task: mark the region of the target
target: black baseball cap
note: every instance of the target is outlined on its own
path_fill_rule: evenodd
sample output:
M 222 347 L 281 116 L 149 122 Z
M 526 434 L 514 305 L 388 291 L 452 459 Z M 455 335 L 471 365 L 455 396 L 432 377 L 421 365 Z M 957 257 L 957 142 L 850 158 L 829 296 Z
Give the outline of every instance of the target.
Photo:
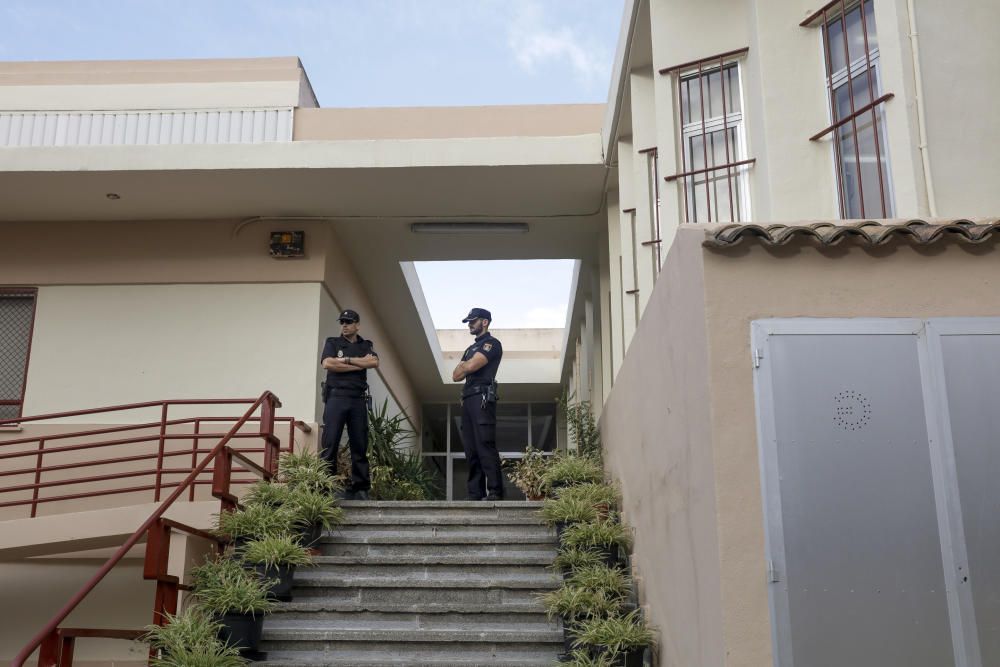
M 492 321 L 492 317 L 490 311 L 482 308 L 472 308 L 469 313 L 463 321 L 464 324 L 476 319 L 486 319 Z
M 356 311 L 348 309 L 341 312 L 339 316 L 338 321 L 342 324 L 346 322 L 360 322 L 360 318 L 358 313 Z

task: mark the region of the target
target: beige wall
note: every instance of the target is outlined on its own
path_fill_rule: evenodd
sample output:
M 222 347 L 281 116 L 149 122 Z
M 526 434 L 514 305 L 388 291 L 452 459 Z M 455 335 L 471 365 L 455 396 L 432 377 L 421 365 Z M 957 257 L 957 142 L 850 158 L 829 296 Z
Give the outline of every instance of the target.
M 298 109 L 295 114 L 294 140 L 411 139 L 425 139 L 515 136 L 563 136 L 599 133 L 605 109 L 605 104 L 568 104 L 561 105 L 503 106 L 475 107 Z
M 0 563 L 0 608 L 4 609 L 4 622 L 0 634 L 0 659 L 7 663 L 27 642 L 98 569 L 104 560 L 58 560 L 43 562 Z M 67 620 L 67 627 L 97 627 L 130 628 L 141 627 L 151 622 L 155 588 L 152 582 L 142 580 L 142 561 L 122 561 Z M 147 645 L 121 640 L 82 639 L 77 642 L 73 664 L 87 666 L 139 667 L 146 664 L 148 649 Z
M 662 279 L 655 290 L 601 415 L 601 429 L 608 472 L 622 487 L 624 520 L 635 529 L 634 561 L 641 579 L 641 603 L 648 606 L 649 620 L 659 631 L 660 666 L 715 667 L 726 664 L 721 644 L 722 616 L 712 452 L 708 373 L 709 361 L 705 327 L 701 256 L 697 238 L 681 239 L 670 251 Z
M 923 249 L 900 242 L 872 250 L 849 242 L 824 251 L 802 241 L 771 250 L 751 240 L 727 251 L 709 251 L 699 245 L 714 227 L 683 225 L 607 402 L 601 422 L 610 474 L 622 483 L 626 520 L 637 529 L 636 558 L 652 620 L 661 630 L 661 665 L 755 667 L 772 663 L 760 477 L 750 344 L 750 322 L 775 317 L 932 317 L 1000 315 L 1000 269 L 997 264 L 998 241 L 974 247 L 946 241 Z

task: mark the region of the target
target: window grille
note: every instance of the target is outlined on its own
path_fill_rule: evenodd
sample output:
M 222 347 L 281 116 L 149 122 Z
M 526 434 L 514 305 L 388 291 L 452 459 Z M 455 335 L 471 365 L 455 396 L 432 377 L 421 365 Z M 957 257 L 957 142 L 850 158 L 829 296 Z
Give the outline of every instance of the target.
M 741 49 L 659 71 L 664 74 L 671 73 L 677 76 L 681 172 L 665 178 L 666 182 L 679 181 L 683 195 L 684 221 L 689 222 L 745 221 L 750 219 L 749 204 L 748 170 L 755 160 L 747 158 L 739 59 L 749 50 Z
M 657 146 L 638 151 L 647 159 L 647 174 L 650 197 L 650 205 L 652 212 L 651 240 L 642 242 L 641 246 L 651 246 L 655 247 L 654 260 L 654 275 L 658 274 L 662 264 L 662 257 L 661 253 L 662 243 L 660 220 L 660 202 L 661 202 L 659 181 L 658 152 Z
M 879 50 L 873 10 L 873 0 L 836 0 L 820 10 L 801 25 L 821 25 L 823 40 L 827 86 L 832 124 L 810 139 L 817 140 L 832 132 L 840 211 L 842 218 L 893 217 L 893 201 L 889 171 L 883 103 L 894 96 L 890 93 L 883 95 L 879 63 Z
M 20 417 L 22 413 L 27 367 L 30 351 L 35 309 L 36 290 L 32 289 L 4 290 L 0 289 L 0 420 L 13 419 Z

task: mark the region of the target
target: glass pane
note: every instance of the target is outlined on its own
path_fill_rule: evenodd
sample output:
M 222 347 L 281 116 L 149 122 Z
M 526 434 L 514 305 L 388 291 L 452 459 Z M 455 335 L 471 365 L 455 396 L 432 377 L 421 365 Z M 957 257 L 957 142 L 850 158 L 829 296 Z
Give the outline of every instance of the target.
M 422 452 L 446 452 L 446 438 L 447 432 L 446 415 L 447 405 L 424 405 L 423 413 Z
M 464 500 L 468 498 L 467 486 L 468 474 L 468 465 L 464 457 L 457 457 L 452 460 L 453 468 L 452 491 L 454 500 Z M 508 479 L 505 473 L 503 483 L 505 500 L 525 500 L 524 494 Z
M 427 456 L 423 458 L 424 467 L 438 482 L 439 494 L 431 500 L 443 500 L 445 496 L 447 472 L 447 458 L 444 454 L 439 456 Z
M 523 452 L 528 443 L 528 425 L 527 404 L 505 403 L 501 401 L 497 406 L 497 447 L 499 452 Z
M 720 117 L 723 113 L 722 97 L 723 93 L 722 84 L 722 72 L 718 69 L 707 74 L 703 77 L 704 81 L 704 87 L 706 98 L 706 106 L 705 108 L 706 118 Z
M 864 58 L 865 53 L 864 46 L 864 34 L 862 29 L 861 10 L 860 5 L 847 12 L 846 19 L 848 43 L 849 55 L 849 62 L 853 62 L 860 59 Z
M 13 401 L 21 401 L 24 388 L 24 375 L 28 357 L 34 306 L 34 297 L 0 295 L 0 400 Z M 1 412 L 4 416 L 0 418 L 14 418 L 20 415 L 20 406 L 9 406 Z
M 839 16 L 827 23 L 825 34 L 828 59 L 828 68 L 827 75 L 831 76 L 846 68 L 847 62 L 844 49 L 843 31 L 842 18 Z
M 701 88 L 698 75 L 683 80 L 681 88 L 681 104 L 684 124 L 695 123 L 700 123 L 702 119 L 701 106 Z
M 873 127 L 873 113 L 862 114 L 857 120 L 857 153 L 855 153 L 855 139 L 850 122 L 838 130 L 838 141 L 841 153 L 841 173 L 845 197 L 844 206 L 844 218 L 868 218 L 891 217 L 893 208 L 890 193 L 888 189 L 888 160 L 884 126 L 881 111 L 874 114 L 877 127 Z M 878 133 L 878 152 L 875 143 L 876 129 Z
M 460 452 L 464 452 L 463 448 L 461 434 L 461 403 L 455 403 L 451 405 L 451 417 L 450 421 L 451 437 L 450 453 Z
M 868 47 L 869 52 L 874 51 L 878 45 L 873 5 L 873 0 L 867 0 L 865 3 L 865 23 L 864 27 L 867 31 Z
M 555 451 L 557 437 L 556 408 L 556 403 L 532 403 L 531 430 L 533 447 L 545 451 Z
M 726 105 L 729 113 L 741 112 L 741 99 L 739 87 L 739 81 L 737 65 L 733 64 L 726 67 L 726 78 L 727 82 L 726 97 Z
M 712 170 L 711 171 L 692 175 L 688 180 L 689 222 L 728 221 L 737 221 L 743 219 L 740 203 L 740 181 L 738 168 Z M 706 134 L 709 166 L 725 165 L 740 159 L 737 141 L 737 127 L 730 127 L 725 130 L 719 130 Z M 689 138 L 689 170 L 703 169 L 705 165 L 705 143 L 700 135 Z

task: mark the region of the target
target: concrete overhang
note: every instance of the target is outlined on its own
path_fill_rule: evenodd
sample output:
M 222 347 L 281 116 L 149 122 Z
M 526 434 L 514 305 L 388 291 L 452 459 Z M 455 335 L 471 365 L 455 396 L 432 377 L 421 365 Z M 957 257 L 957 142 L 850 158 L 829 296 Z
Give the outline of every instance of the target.
M 415 140 L 303 141 L 249 145 L 42 147 L 0 149 L 0 220 L 122 220 L 216 218 L 263 216 L 410 217 L 534 217 L 594 212 L 601 205 L 606 174 L 598 134 L 559 137 L 513 137 Z M 114 193 L 121 198 L 109 201 L 106 194 Z

